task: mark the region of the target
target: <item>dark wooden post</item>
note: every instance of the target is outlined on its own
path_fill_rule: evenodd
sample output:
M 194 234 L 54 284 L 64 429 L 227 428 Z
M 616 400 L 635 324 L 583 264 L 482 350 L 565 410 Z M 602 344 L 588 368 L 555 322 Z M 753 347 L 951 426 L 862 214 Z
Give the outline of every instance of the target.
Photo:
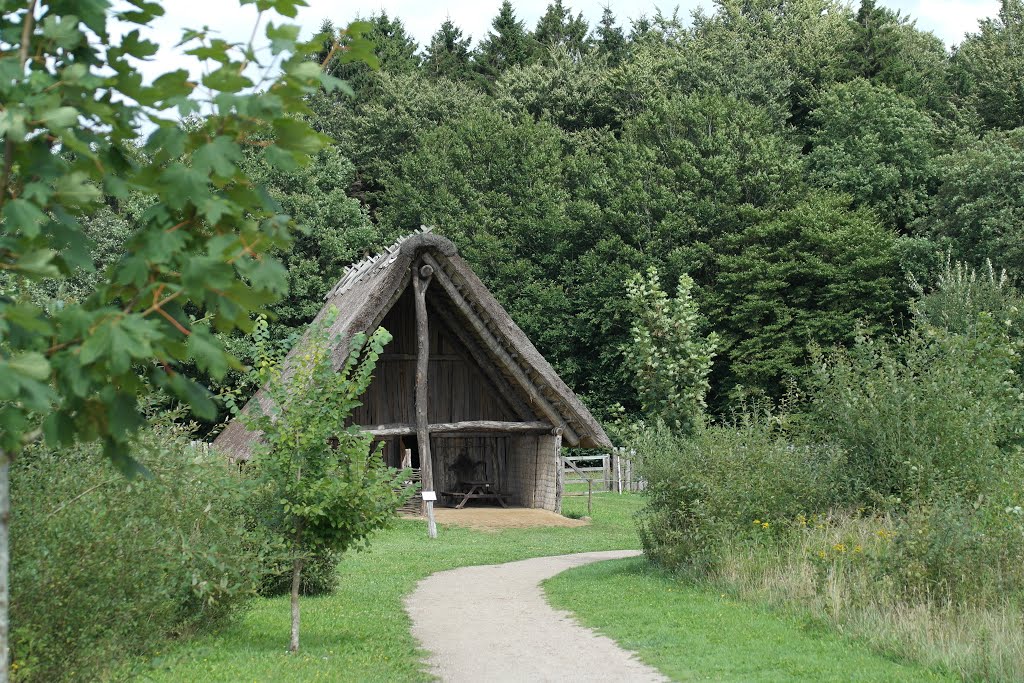
M 429 435 L 428 404 L 429 338 L 429 333 L 425 295 L 433 273 L 433 268 L 429 265 L 421 265 L 412 277 L 415 297 L 415 314 L 417 334 L 417 356 L 415 386 L 415 401 L 416 429 L 421 470 L 422 490 L 426 492 L 434 491 Z M 433 521 L 433 502 L 425 500 L 426 511 L 428 516 L 428 532 L 431 538 L 436 538 L 436 527 Z
M 554 457 L 556 465 L 556 481 L 555 512 L 562 515 L 562 503 L 564 492 L 564 467 L 561 453 L 563 428 L 559 427 L 554 427 L 550 432 L 554 437 L 553 441 Z

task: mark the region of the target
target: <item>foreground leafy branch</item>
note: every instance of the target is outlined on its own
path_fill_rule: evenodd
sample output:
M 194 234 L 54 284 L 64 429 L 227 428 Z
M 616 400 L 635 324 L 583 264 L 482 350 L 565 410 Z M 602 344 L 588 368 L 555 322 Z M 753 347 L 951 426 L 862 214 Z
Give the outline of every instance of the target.
M 288 244 L 293 222 L 239 166 L 244 148 L 259 139 L 259 153 L 273 167 L 291 169 L 303 164 L 328 141 L 303 121 L 307 96 L 321 88 L 340 89 L 345 84 L 306 59 L 313 45 L 298 42 L 299 26 L 265 22 L 266 49 L 212 37 L 205 29 L 186 31 L 180 45 L 204 67 L 197 82 L 184 69 L 166 73 L 145 85 L 137 66 L 159 50 L 139 32 L 164 11 L 157 2 L 129 0 L 114 11 L 107 0 L 1 1 L 0 33 L 0 365 L 0 612 L 6 614 L 7 459 L 40 434 L 54 446 L 99 439 L 106 455 L 127 472 L 140 470 L 127 453 L 128 440 L 143 422 L 139 397 L 155 388 L 168 392 L 203 418 L 216 414 L 209 392 L 179 371 L 188 362 L 217 378 L 236 363 L 211 331 L 250 327 L 252 314 L 281 296 L 287 287 L 285 271 L 269 250 Z M 131 196 L 147 205 L 122 256 L 105 271 L 94 292 L 83 301 L 29 302 L 28 284 L 92 269 L 91 245 L 80 221 L 105 204 L 123 202 Z M 370 45 L 359 36 L 366 26 L 354 23 L 344 35 L 343 59 L 367 59 Z M 268 10 L 293 18 L 303 0 L 241 0 L 258 8 L 257 29 Z M 0 619 L 0 682 L 7 679 L 6 617 Z M 203 112 L 185 126 L 180 117 Z

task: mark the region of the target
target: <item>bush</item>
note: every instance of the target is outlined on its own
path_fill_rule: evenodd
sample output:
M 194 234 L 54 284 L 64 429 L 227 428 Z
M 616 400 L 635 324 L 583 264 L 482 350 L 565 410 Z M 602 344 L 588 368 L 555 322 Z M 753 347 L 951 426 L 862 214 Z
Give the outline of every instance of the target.
M 11 466 L 13 508 L 11 522 L 12 565 L 11 642 L 15 681 L 78 681 L 110 677 L 136 657 L 152 655 L 172 638 L 226 618 L 252 595 L 266 561 L 260 544 L 245 523 L 247 484 L 222 460 L 190 447 L 186 431 L 158 425 L 140 433 L 132 455 L 152 469 L 151 479 L 127 480 L 103 460 L 95 447 L 80 447 L 60 452 L 39 448 L 28 451 Z
M 305 561 L 301 575 L 300 596 L 316 596 L 333 594 L 338 584 L 338 567 L 342 554 L 326 549 L 322 549 Z M 291 566 L 277 565 L 265 575 L 259 590 L 261 596 L 270 597 L 288 595 L 291 588 Z
M 982 312 L 974 329 L 967 333 L 951 332 L 940 327 L 922 326 L 891 343 L 860 338 L 851 350 L 819 358 L 809 417 L 819 436 L 842 447 L 848 454 L 848 475 L 862 504 L 902 509 L 914 501 L 929 500 L 943 492 L 953 492 L 968 501 L 990 492 L 993 482 L 1004 480 L 1008 468 L 1020 457 L 1016 450 L 1024 433 L 1024 414 L 1015 368 L 1018 362 L 1018 342 L 1010 340 L 990 314 Z
M 1004 507 L 983 500 L 970 504 L 955 496 L 946 495 L 915 504 L 900 518 L 890 551 L 880 559 L 880 569 L 883 575 L 893 578 L 897 587 L 908 597 L 963 603 L 995 605 L 1006 598 L 1024 600 L 1024 518 L 1017 507 Z
M 647 505 L 638 517 L 639 534 L 648 557 L 666 567 L 705 573 L 717 564 L 719 546 L 726 536 L 740 534 L 756 539 L 785 532 L 789 525 L 828 505 L 836 496 L 838 474 L 845 463 L 838 450 L 793 444 L 783 430 L 768 421 L 749 415 L 735 425 L 700 427 L 691 438 L 678 437 L 661 424 L 643 432 L 634 445 L 640 458 L 640 473 L 647 483 Z

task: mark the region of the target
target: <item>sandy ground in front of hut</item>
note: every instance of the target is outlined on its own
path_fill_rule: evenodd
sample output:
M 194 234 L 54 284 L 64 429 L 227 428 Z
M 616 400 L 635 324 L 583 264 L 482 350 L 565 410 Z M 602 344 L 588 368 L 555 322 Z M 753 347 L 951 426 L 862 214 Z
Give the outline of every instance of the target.
M 443 507 L 435 507 L 435 518 L 438 523 L 462 526 L 484 531 L 498 531 L 511 528 L 547 527 L 576 527 L 590 524 L 585 520 L 568 518 L 550 511 L 538 509 L 515 507 L 506 508 L 481 506 L 458 509 Z
M 406 600 L 406 609 L 413 622 L 413 634 L 428 653 L 430 671 L 442 681 L 453 683 L 471 682 L 626 681 L 643 683 L 668 680 L 656 670 L 640 662 L 634 654 L 623 649 L 612 640 L 578 624 L 568 612 L 553 609 L 547 602 L 539 584 L 544 580 L 570 568 L 593 562 L 638 555 L 638 550 L 595 552 L 537 558 L 498 565 L 471 566 L 436 573 L 421 581 Z

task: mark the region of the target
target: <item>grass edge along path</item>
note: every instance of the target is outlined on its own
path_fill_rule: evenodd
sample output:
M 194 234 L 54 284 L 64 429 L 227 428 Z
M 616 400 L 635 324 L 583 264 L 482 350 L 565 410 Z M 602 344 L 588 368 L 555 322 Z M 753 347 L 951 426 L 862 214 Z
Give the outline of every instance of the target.
M 650 565 L 644 557 L 602 562 L 572 569 L 545 581 L 542 588 L 553 607 L 570 611 L 581 623 L 613 639 L 625 649 L 636 652 L 641 660 L 677 681 L 704 680 L 758 682 L 779 681 L 851 681 L 878 682 L 952 680 L 914 664 L 895 662 L 871 651 L 868 647 L 823 628 L 800 623 L 797 619 L 714 592 L 711 587 L 690 585 Z
M 643 501 L 638 495 L 595 494 L 592 524 L 582 527 L 546 527 L 489 532 L 444 525 L 435 541 L 428 538 L 424 521 L 397 520 L 394 527 L 374 536 L 368 551 L 348 553 L 341 562 L 338 591 L 329 596 L 302 599 L 302 650 L 296 655 L 288 655 L 289 606 L 287 597 L 256 599 L 245 613 L 214 633 L 203 634 L 154 659 L 149 667 L 137 673 L 136 681 L 233 683 L 241 681 L 420 681 L 432 679 L 425 669 L 425 655 L 417 646 L 403 602 L 419 580 L 435 572 L 463 566 L 501 563 L 534 557 L 592 551 L 640 548 L 632 517 Z M 577 516 L 587 513 L 585 497 L 565 499 L 565 514 Z

